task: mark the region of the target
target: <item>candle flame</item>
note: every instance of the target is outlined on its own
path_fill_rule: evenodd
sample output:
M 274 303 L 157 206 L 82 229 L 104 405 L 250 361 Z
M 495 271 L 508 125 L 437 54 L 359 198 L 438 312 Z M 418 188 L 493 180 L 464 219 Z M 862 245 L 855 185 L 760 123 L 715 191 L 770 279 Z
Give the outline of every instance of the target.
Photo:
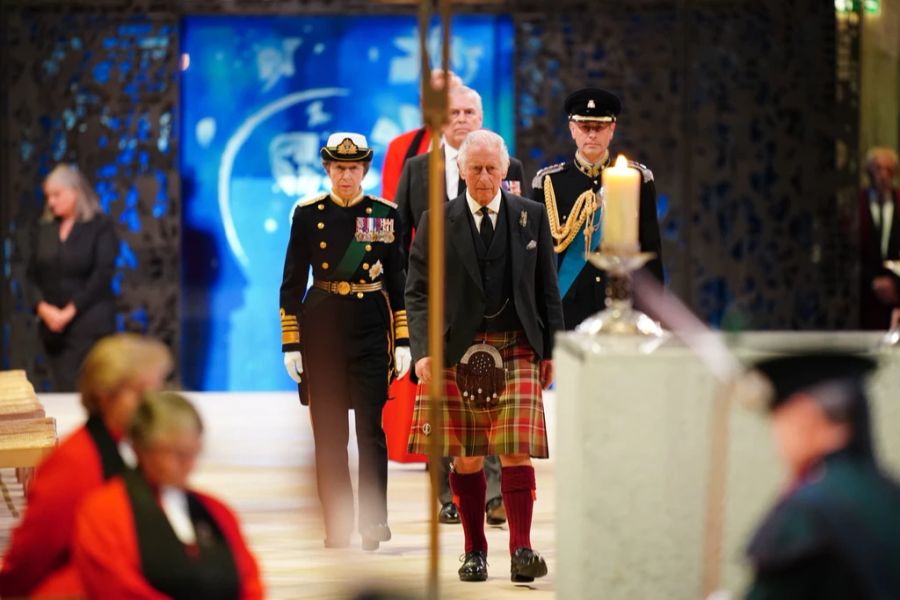
M 624 155 L 619 154 L 615 162 L 614 167 L 618 169 L 626 168 L 629 166 L 628 161 Z

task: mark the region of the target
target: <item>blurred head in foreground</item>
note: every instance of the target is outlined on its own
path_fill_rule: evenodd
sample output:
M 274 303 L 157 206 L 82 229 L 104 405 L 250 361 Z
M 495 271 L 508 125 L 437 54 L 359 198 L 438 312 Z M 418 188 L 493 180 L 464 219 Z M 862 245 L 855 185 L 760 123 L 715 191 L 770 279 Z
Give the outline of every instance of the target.
M 115 434 L 124 433 L 127 428 L 144 392 L 161 388 L 173 367 L 172 357 L 166 346 L 158 340 L 132 333 L 118 333 L 102 339 L 93 346 L 86 357 L 81 368 L 78 387 L 82 403 L 90 416 L 100 417 L 108 429 Z

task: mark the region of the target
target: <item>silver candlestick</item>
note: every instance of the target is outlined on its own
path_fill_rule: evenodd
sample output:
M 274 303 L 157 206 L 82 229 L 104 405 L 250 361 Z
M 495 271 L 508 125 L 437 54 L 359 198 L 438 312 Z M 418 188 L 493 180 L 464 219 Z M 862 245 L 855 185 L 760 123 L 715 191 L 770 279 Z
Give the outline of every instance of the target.
M 576 331 L 592 335 L 611 334 L 620 334 L 661 338 L 665 334 L 659 323 L 633 307 L 633 301 L 631 273 L 639 269 L 655 256 L 655 253 L 630 250 L 626 251 L 614 247 L 602 246 L 600 252 L 588 252 L 585 257 L 594 266 L 608 273 L 606 292 L 605 309 L 589 317 L 576 327 Z

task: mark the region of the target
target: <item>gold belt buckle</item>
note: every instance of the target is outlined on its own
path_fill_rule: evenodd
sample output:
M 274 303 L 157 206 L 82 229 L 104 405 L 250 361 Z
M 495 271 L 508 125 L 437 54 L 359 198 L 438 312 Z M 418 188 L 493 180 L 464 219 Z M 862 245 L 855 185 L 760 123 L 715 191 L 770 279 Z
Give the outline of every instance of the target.
M 336 292 L 340 295 L 345 296 L 350 294 L 351 290 L 351 284 L 346 281 L 340 281 L 336 286 Z

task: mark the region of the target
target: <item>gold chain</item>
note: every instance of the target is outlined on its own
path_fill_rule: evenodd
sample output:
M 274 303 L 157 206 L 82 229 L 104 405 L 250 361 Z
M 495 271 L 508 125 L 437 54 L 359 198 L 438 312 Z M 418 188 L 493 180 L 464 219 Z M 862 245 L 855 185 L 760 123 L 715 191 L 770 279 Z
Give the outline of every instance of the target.
M 596 195 L 592 189 L 588 189 L 577 197 L 571 212 L 564 224 L 560 223 L 555 193 L 550 175 L 544 177 L 544 198 L 547 211 L 551 234 L 556 242 L 553 249 L 557 253 L 562 253 L 571 244 L 589 216 L 593 222 L 593 215 L 596 209 Z

